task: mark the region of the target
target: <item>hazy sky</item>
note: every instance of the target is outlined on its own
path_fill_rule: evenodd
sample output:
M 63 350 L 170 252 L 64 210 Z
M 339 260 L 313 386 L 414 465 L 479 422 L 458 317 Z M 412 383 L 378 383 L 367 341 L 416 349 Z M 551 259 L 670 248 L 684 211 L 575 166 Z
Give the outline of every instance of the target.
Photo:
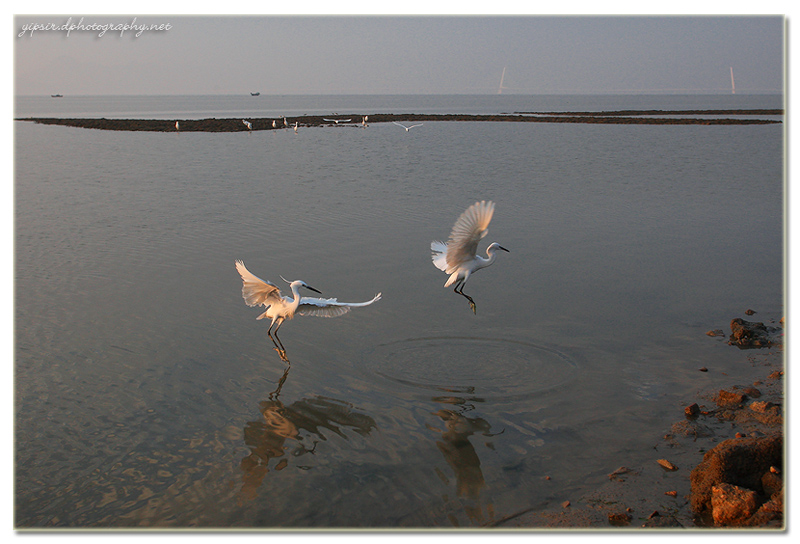
M 14 55 L 15 93 L 20 94 L 242 94 L 259 90 L 262 94 L 404 94 L 497 93 L 504 67 L 507 93 L 729 92 L 732 66 L 737 93 L 781 91 L 783 85 L 784 53 L 784 18 L 777 16 L 264 16 L 88 15 L 79 13 L 54 16 L 15 16 Z M 17 38 L 26 23 L 65 24 L 71 16 L 71 23 L 131 24 L 170 24 L 170 30 L 143 32 L 138 38 L 134 29 L 122 34 L 109 29 L 101 38 L 98 31 L 36 31 Z

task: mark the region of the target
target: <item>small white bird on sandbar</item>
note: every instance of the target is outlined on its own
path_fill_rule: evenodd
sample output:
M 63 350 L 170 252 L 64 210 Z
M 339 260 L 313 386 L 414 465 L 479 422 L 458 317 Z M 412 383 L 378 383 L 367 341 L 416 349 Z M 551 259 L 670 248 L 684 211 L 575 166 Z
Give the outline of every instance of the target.
M 179 121 L 176 121 L 175 124 L 176 131 L 179 131 L 180 130 L 180 126 Z
M 252 123 L 251 123 L 248 121 L 243 119 L 242 121 L 243 123 L 247 128 L 247 129 L 251 131 L 252 129 Z
M 290 286 L 293 298 L 282 296 L 279 288 L 270 282 L 261 279 L 249 272 L 241 260 L 236 260 L 235 265 L 243 281 L 242 295 L 246 304 L 250 306 L 264 305 L 267 309 L 255 319 L 269 318 L 272 320 L 267 332 L 281 353 L 285 353 L 283 346 L 277 335 L 278 330 L 286 319 L 291 320 L 295 315 L 323 317 L 337 317 L 348 313 L 352 308 L 367 306 L 381 299 L 381 292 L 371 300 L 359 303 L 338 302 L 334 297 L 330 299 L 307 297 L 301 297 L 298 290 L 302 287 L 320 294 L 321 292 L 301 280 L 289 281 L 283 278 Z M 275 325 L 273 339 L 272 330 Z
M 488 227 L 493 215 L 495 204 L 490 201 L 481 201 L 474 204 L 461 214 L 452 229 L 448 242 L 435 241 L 431 242 L 432 261 L 435 266 L 450 275 L 443 287 L 455 284 L 454 291 L 468 299 L 471 308 L 476 314 L 476 306 L 472 298 L 463 292 L 463 288 L 470 276 L 476 271 L 489 266 L 496 260 L 496 250 L 510 251 L 493 241 L 486 249 L 487 258 L 476 255 L 479 241 L 487 235 Z

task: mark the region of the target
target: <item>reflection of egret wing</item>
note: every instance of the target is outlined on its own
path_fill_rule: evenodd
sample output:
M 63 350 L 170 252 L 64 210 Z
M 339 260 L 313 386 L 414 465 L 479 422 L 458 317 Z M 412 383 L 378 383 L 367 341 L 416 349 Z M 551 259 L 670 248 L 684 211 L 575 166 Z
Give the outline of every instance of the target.
M 452 273 L 463 263 L 471 260 L 475 257 L 479 241 L 488 234 L 488 226 L 492 218 L 494 207 L 494 202 L 481 201 L 469 207 L 457 220 L 452 230 L 447 246 L 446 260 L 448 267 L 446 273 Z
M 340 302 L 334 298 L 328 299 L 308 297 L 301 297 L 299 306 L 295 313 L 302 316 L 329 317 L 337 317 L 348 313 L 352 307 L 361 307 L 369 305 L 381 299 L 380 293 L 371 300 L 359 303 Z
M 241 276 L 243 281 L 242 295 L 246 303 L 250 306 L 255 306 L 261 304 L 267 305 L 282 301 L 279 288 L 273 284 L 257 277 L 247 270 L 243 262 L 239 260 L 235 262 L 237 270 Z
M 447 246 L 444 242 L 438 241 L 431 242 L 431 247 L 433 264 L 439 269 L 443 271 L 447 271 Z

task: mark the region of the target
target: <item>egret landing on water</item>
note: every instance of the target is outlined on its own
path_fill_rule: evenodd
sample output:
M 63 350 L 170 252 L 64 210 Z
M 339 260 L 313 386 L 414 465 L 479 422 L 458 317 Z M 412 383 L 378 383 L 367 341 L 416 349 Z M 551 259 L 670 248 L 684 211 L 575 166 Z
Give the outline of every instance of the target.
M 472 298 L 463 292 L 463 288 L 470 276 L 478 270 L 490 266 L 496 259 L 496 250 L 510 251 L 501 246 L 496 242 L 490 244 L 486 251 L 488 258 L 481 257 L 476 254 L 479 241 L 488 234 L 488 227 L 493 215 L 495 204 L 491 202 L 481 201 L 474 204 L 461 214 L 452 229 L 448 242 L 435 241 L 431 242 L 432 260 L 436 267 L 450 275 L 444 287 L 455 284 L 454 291 L 468 299 L 471 308 L 476 314 L 476 306 Z
M 393 124 L 395 124 L 405 129 L 407 133 L 411 129 L 415 127 L 421 126 L 424 124 L 422 123 L 409 126 L 408 127 L 402 124 L 395 121 L 393 121 Z
M 261 279 L 249 272 L 242 261 L 238 260 L 234 263 L 243 281 L 242 295 L 247 305 L 252 306 L 263 305 L 267 309 L 255 319 L 269 318 L 272 320 L 267 332 L 281 356 L 285 358 L 285 350 L 277 334 L 279 328 L 286 319 L 292 319 L 295 315 L 323 317 L 336 317 L 346 314 L 354 307 L 366 306 L 380 300 L 382 294 L 378 293 L 371 301 L 356 303 L 338 302 L 335 298 L 328 299 L 307 297 L 301 297 L 298 290 L 302 287 L 320 293 L 319 291 L 300 280 L 291 281 L 285 280 L 290 286 L 293 298 L 282 296 L 278 287 L 270 282 Z M 272 330 L 275 325 L 273 339 Z

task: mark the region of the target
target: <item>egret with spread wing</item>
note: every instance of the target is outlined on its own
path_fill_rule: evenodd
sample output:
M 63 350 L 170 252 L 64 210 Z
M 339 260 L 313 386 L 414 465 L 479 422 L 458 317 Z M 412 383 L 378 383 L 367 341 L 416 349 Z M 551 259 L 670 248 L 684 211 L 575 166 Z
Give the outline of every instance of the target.
M 338 302 L 334 297 L 330 299 L 307 297 L 301 297 L 298 290 L 302 287 L 318 293 L 321 292 L 300 280 L 290 281 L 284 279 L 290 286 L 293 298 L 283 296 L 277 286 L 268 281 L 263 280 L 249 272 L 241 260 L 236 260 L 235 265 L 243 281 L 242 295 L 247 305 L 252 306 L 264 305 L 267 309 L 255 319 L 270 318 L 272 321 L 267 331 L 281 354 L 286 352 L 277 334 L 278 330 L 286 319 L 292 319 L 295 315 L 323 317 L 337 317 L 345 314 L 355 307 L 367 306 L 381 299 L 381 293 L 377 294 L 372 300 L 359 303 Z M 275 325 L 274 338 L 271 329 Z
M 461 214 L 452 229 L 448 242 L 435 241 L 431 242 L 432 260 L 436 267 L 450 275 L 444 287 L 455 284 L 454 291 L 468 299 L 471 308 L 476 314 L 476 306 L 472 298 L 463 292 L 463 288 L 470 276 L 478 270 L 490 266 L 496 259 L 496 250 L 510 251 L 501 246 L 496 242 L 490 244 L 486 251 L 488 259 L 476 254 L 479 241 L 488 234 L 488 227 L 493 215 L 495 204 L 490 201 L 481 201 L 474 204 Z

